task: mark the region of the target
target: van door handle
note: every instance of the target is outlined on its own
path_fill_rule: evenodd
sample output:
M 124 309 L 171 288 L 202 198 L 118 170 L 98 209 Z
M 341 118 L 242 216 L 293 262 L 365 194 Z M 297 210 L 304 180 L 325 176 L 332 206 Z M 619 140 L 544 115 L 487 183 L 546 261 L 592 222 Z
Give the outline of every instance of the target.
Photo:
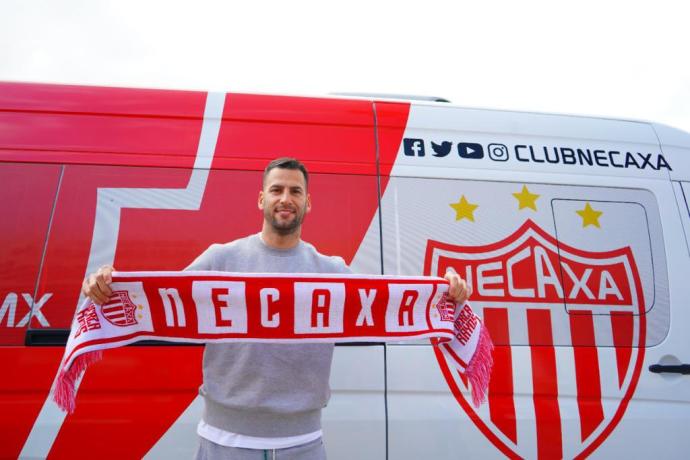
M 649 371 L 655 373 L 677 373 L 685 375 L 690 375 L 690 364 L 666 365 L 657 364 L 649 365 Z

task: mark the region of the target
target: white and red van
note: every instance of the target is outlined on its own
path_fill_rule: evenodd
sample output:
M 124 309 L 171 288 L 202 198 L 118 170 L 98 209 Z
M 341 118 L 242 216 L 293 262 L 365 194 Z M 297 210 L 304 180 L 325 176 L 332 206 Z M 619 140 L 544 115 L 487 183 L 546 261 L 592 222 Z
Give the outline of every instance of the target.
M 330 459 L 581 458 L 687 458 L 690 448 L 690 134 L 650 122 L 460 108 L 443 103 L 399 101 L 371 98 L 311 98 L 31 84 L 1 83 L 0 94 L 0 458 L 192 458 L 197 445 L 195 429 L 200 416 L 201 347 L 146 343 L 106 351 L 104 360 L 92 366 L 80 385 L 75 413 L 65 417 L 49 396 L 84 276 L 106 262 L 124 270 L 180 270 L 212 243 L 229 241 L 258 231 L 262 218 L 255 205 L 265 164 L 277 156 L 296 156 L 309 167 L 313 206 L 302 235 L 323 253 L 341 255 L 356 272 L 409 275 L 440 274 L 453 268 L 473 285 L 472 305 L 480 312 L 495 341 L 495 364 L 487 402 L 477 410 L 469 403 L 466 383 L 428 341 L 394 344 L 363 343 L 337 347 L 332 373 L 333 396 L 324 414 L 325 438 Z

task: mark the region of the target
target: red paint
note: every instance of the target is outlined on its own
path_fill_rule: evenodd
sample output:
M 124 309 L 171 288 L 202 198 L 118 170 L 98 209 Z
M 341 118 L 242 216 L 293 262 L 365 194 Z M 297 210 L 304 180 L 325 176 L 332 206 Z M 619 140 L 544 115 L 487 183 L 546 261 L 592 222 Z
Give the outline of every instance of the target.
M 45 162 L 60 164 L 87 164 L 191 167 L 195 158 L 199 127 L 203 113 L 206 95 L 200 92 L 152 90 L 53 85 L 1 83 L 0 87 L 0 124 L 4 126 L 0 147 L 0 161 Z
M 517 445 L 517 431 L 513 381 L 512 356 L 509 333 L 508 312 L 507 308 L 485 308 L 483 311 L 484 323 L 487 328 L 494 343 L 503 345 L 495 345 L 493 353 L 494 365 L 489 386 L 488 399 L 490 419 L 502 433 Z
M 28 323 L 21 327 L 17 326 L 30 311 L 30 301 L 38 302 L 47 292 L 39 289 L 34 299 L 39 270 L 47 235 L 52 206 L 56 194 L 61 167 L 54 165 L 26 164 L 2 164 L 0 168 L 0 202 L 3 206 L 0 218 L 0 285 L 0 307 L 4 304 L 6 309 L 0 321 L 0 345 L 19 345 L 24 343 L 24 337 Z M 55 302 L 50 298 L 40 309 L 52 327 L 50 312 Z
M 363 174 L 376 175 L 376 147 L 373 132 L 374 119 L 371 103 L 366 101 L 229 94 L 226 101 L 213 167 L 262 171 L 269 161 L 280 156 L 293 156 L 303 161 L 311 173 Z
M 85 86 L 2 82 L 0 86 L 0 110 L 5 111 L 48 113 L 84 113 L 106 115 L 129 116 L 192 118 L 203 112 L 205 93 L 193 91 L 183 91 Z
M 611 421 L 599 435 L 594 442 L 585 448 L 579 455 L 575 457 L 578 460 L 587 458 L 610 434 L 616 427 L 621 420 L 634 393 L 638 382 L 644 361 L 646 332 L 646 321 L 644 295 L 640 278 L 638 274 L 638 270 L 630 248 L 625 248 L 631 264 L 637 298 L 640 303 L 638 311 L 639 331 L 639 335 L 637 343 L 637 359 L 635 360 L 629 385 Z M 612 321 L 614 316 L 618 315 L 612 315 Z M 631 319 L 633 315 L 629 315 Z
M 616 312 L 611 315 L 611 323 L 613 336 L 613 340 L 616 351 L 618 380 L 620 389 L 622 387 L 628 370 L 631 358 L 633 343 L 634 319 L 632 313 L 624 312 Z
M 557 459 L 562 458 L 562 436 L 560 414 L 557 397 L 558 393 L 556 362 L 551 323 L 551 314 L 550 310 L 534 309 L 527 309 L 527 316 L 528 330 L 532 363 L 533 394 L 537 433 L 537 454 L 539 459 Z
M 404 103 L 380 102 L 376 101 L 374 105 L 377 123 L 376 128 L 376 137 L 379 149 L 379 168 L 381 192 L 382 197 L 388 183 L 389 177 L 400 147 L 409 116 L 410 104 Z
M 577 394 L 577 400 L 580 417 L 581 441 L 586 440 L 604 420 L 604 415 L 602 403 L 602 395 L 598 354 L 594 333 L 594 322 L 591 312 L 580 312 L 569 316 L 575 366 Z
M 107 446 L 106 458 L 142 458 L 167 430 L 196 397 L 201 380 L 201 359 L 203 347 L 192 346 L 134 347 L 105 350 L 103 361 L 92 365 L 86 373 L 77 395 L 76 412 L 66 418 L 48 458 L 93 458 L 93 452 L 103 452 L 103 446 Z
M 54 347 L 41 347 L 33 348 L 6 346 L 0 348 L 0 361 L 4 369 L 0 394 L 0 440 L 0 458 L 18 458 L 22 448 L 33 426 L 35 420 L 48 395 L 48 391 L 56 373 L 65 348 Z

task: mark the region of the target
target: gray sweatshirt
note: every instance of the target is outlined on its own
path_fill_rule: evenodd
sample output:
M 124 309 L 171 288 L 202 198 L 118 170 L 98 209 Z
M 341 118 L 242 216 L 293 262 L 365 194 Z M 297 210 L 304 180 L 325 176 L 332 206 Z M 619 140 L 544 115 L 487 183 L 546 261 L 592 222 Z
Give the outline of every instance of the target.
M 262 437 L 284 437 L 310 433 L 321 428 L 321 409 L 326 406 L 330 395 L 329 380 L 333 349 L 333 344 L 279 344 L 239 343 L 235 344 L 207 344 L 204 352 L 203 365 L 203 383 L 199 390 L 205 401 L 204 421 L 210 425 L 233 433 Z M 295 248 L 284 250 L 269 247 L 257 234 L 228 243 L 212 245 L 185 270 L 208 270 L 253 273 L 351 273 L 342 258 L 321 255 L 312 245 L 301 241 Z

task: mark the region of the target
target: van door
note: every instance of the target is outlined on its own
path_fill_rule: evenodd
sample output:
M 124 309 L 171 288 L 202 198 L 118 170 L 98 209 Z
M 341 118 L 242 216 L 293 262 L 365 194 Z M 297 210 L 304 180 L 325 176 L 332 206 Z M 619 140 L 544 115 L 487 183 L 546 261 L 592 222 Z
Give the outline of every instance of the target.
M 477 409 L 471 405 L 466 381 L 448 363 L 442 352 L 427 343 L 387 345 L 389 452 L 392 458 L 451 458 L 460 455 L 470 458 L 569 458 L 597 453 L 612 455 L 612 451 L 634 454 L 660 449 L 664 442 L 641 440 L 633 434 L 648 398 L 656 398 L 655 410 L 667 404 L 647 366 L 662 355 L 671 336 L 671 285 L 667 265 L 680 269 L 676 258 L 666 257 L 677 242 L 678 221 L 667 224 L 670 187 L 653 131 L 641 124 L 570 117 L 414 106 L 382 203 L 384 265 L 386 274 L 418 274 L 441 275 L 452 268 L 475 287 L 470 303 L 479 311 L 495 342 L 495 366 L 486 403 Z M 675 441 L 672 452 L 682 452 L 688 443 Z M 681 413 L 674 411 L 675 424 L 684 419 Z M 683 351 L 681 342 L 672 347 Z
M 690 254 L 690 182 L 674 182 L 674 191 L 676 195 L 676 202 L 677 200 L 681 220 L 683 225 L 687 247 L 689 256 Z
M 52 292 L 37 289 L 37 281 L 40 275 L 56 194 L 60 184 L 61 169 L 58 165 L 11 162 L 3 162 L 0 158 L 0 364 L 4 369 L 0 378 L 0 439 L 0 457 L 17 458 L 24 440 L 30 431 L 33 423 L 33 418 L 38 412 L 46 396 L 55 373 L 52 363 L 53 356 L 43 350 L 33 353 L 23 347 L 26 332 L 31 323 L 35 328 L 50 328 L 54 323 L 49 311 L 53 310 Z M 0 111 L 0 123 L 5 131 L 18 116 Z M 0 156 L 16 147 L 11 140 L 0 136 Z

